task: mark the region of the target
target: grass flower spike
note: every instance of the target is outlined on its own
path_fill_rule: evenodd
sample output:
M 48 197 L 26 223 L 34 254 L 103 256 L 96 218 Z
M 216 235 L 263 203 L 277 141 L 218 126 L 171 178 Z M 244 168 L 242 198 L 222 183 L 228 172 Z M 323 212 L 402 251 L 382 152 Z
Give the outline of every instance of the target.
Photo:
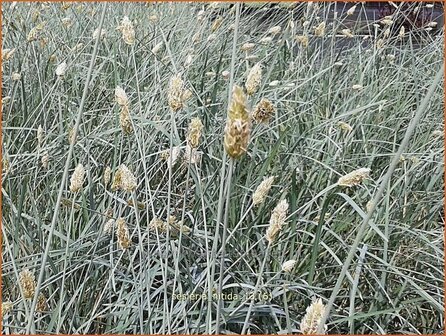
M 119 190 L 119 189 L 123 190 L 127 192 L 130 192 L 135 190 L 137 186 L 137 182 L 135 177 L 127 167 L 126 165 L 122 164 L 121 164 L 117 170 L 114 177 L 111 189 L 113 191 Z
M 265 201 L 267 195 L 272 186 L 275 177 L 274 176 L 270 176 L 270 177 L 264 179 L 259 185 L 253 194 L 252 199 L 254 207 L 255 206 L 261 204 Z
M 65 62 L 63 62 L 57 66 L 56 71 L 55 71 L 57 76 L 59 77 L 63 77 L 64 76 L 67 69 L 67 63 Z
M 126 44 L 130 45 L 134 44 L 135 40 L 135 33 L 133 25 L 129 18 L 125 15 L 123 19 L 122 19 L 121 23 L 117 28 L 117 30 L 120 30 L 124 41 Z
M 306 313 L 303 318 L 301 322 L 300 327 L 302 334 L 316 334 L 320 321 L 325 309 L 325 307 L 320 298 L 313 301 L 311 305 L 306 309 Z
M 20 285 L 23 291 L 23 296 L 24 294 L 25 299 L 32 299 L 35 293 L 36 282 L 35 281 L 35 276 L 28 269 L 24 269 L 24 270 L 20 272 L 19 277 Z
M 125 134 L 130 134 L 133 132 L 133 128 L 130 116 L 129 108 L 128 105 L 123 105 L 121 108 L 119 119 L 120 125 Z
M 363 182 L 364 179 L 368 178 L 371 170 L 368 168 L 361 168 L 356 170 L 355 170 L 339 178 L 338 182 L 337 183 L 339 186 L 350 187 L 358 185 Z
M 188 128 L 187 141 L 190 147 L 195 148 L 199 146 L 201 134 L 203 128 L 203 124 L 199 118 L 193 118 L 190 123 Z
M 246 106 L 246 96 L 243 91 L 239 86 L 235 86 L 233 92 L 232 99 L 228 113 L 227 123 L 226 123 L 224 139 L 224 146 L 226 151 L 230 157 L 236 159 L 242 156 L 247 150 L 250 136 L 251 126 L 250 118 Z
M 184 87 L 184 82 L 179 75 L 174 75 L 171 79 L 169 83 L 168 94 L 168 103 L 172 111 L 176 112 L 182 109 L 184 105 L 187 100 L 191 96 L 191 92 Z
M 71 178 L 70 185 L 70 191 L 73 192 L 77 192 L 81 190 L 82 188 L 85 174 L 85 170 L 82 164 L 78 164 Z
M 127 106 L 129 103 L 129 101 L 126 93 L 123 88 L 122 88 L 119 86 L 117 86 L 115 90 L 115 99 L 119 106 Z
M 287 272 L 285 273 L 290 273 L 296 264 L 298 262 L 295 260 L 288 260 L 282 264 L 282 271 Z
M 13 305 L 14 304 L 10 301 L 4 301 L 6 302 L 2 302 L 1 314 L 1 318 L 2 318 L 11 311 L 12 311 Z
M 285 199 L 280 201 L 274 209 L 272 214 L 270 220 L 269 226 L 266 233 L 266 238 L 269 243 L 273 243 L 277 237 L 282 227 L 285 222 L 285 218 L 286 218 L 289 205 Z
M 119 218 L 116 222 L 116 233 L 119 247 L 124 250 L 128 248 L 130 246 L 131 242 L 129 235 L 129 232 L 128 227 L 124 219 L 123 218 Z
M 271 101 L 265 98 L 262 98 L 260 102 L 257 104 L 252 113 L 252 119 L 258 123 L 268 123 L 271 118 L 275 113 L 276 112 L 274 107 Z
M 260 85 L 262 78 L 262 71 L 261 64 L 257 62 L 251 69 L 247 77 L 247 79 L 245 85 L 248 95 L 253 95 L 258 89 Z

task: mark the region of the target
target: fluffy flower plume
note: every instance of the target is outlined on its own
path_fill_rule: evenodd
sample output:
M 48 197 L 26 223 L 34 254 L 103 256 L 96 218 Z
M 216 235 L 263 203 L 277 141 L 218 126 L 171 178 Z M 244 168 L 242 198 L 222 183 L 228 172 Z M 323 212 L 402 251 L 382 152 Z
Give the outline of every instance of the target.
M 276 35 L 280 33 L 281 31 L 281 26 L 273 26 L 275 27 L 271 27 L 268 31 L 268 33 L 272 35 Z
M 347 14 L 347 16 L 353 15 L 356 9 L 357 5 L 352 6 L 349 10 L 348 10 L 346 14 Z
M 371 170 L 368 168 L 360 168 L 358 169 L 353 171 L 339 178 L 338 182 L 337 183 L 339 186 L 350 187 L 358 185 L 363 182 L 364 179 L 368 178 Z
M 16 49 L 14 48 L 12 49 L 2 49 L 2 60 L 4 61 L 8 61 L 13 55 Z
M 306 313 L 303 318 L 301 322 L 300 327 L 302 334 L 316 334 L 319 325 L 323 314 L 325 310 L 325 307 L 321 299 L 318 299 L 313 301 L 311 305 L 306 309 Z
M 282 271 L 287 272 L 285 273 L 290 273 L 294 267 L 296 265 L 297 261 L 292 259 L 287 261 L 282 264 Z
M 353 127 L 347 123 L 341 121 L 339 122 L 338 123 L 338 127 L 342 130 L 346 132 L 351 132 L 353 129 Z
M 181 153 L 181 149 L 179 146 L 176 146 L 172 147 L 172 159 L 170 159 L 170 149 L 167 149 L 161 152 L 160 154 L 161 158 L 167 162 L 169 168 L 170 164 L 172 164 L 172 166 L 175 165 L 176 162 Z
M 203 124 L 199 118 L 193 118 L 190 123 L 188 127 L 187 141 L 190 147 L 195 148 L 199 146 L 201 134 L 203 128 Z
M 305 35 L 299 35 L 295 37 L 296 41 L 297 42 L 302 45 L 302 47 L 306 48 L 307 46 L 308 48 L 309 41 L 308 37 Z
M 11 311 L 12 311 L 13 305 L 14 304 L 10 301 L 5 301 L 7 302 L 2 302 L 1 317 L 2 318 Z
M 57 76 L 59 77 L 63 77 L 64 76 L 67 69 L 67 65 L 66 62 L 63 62 L 57 66 L 56 71 L 55 71 Z
M 44 169 L 48 169 L 49 163 L 49 156 L 47 151 L 44 151 L 41 158 L 41 162 Z
M 98 28 L 96 29 L 95 29 L 92 35 L 92 38 L 94 39 L 101 38 L 99 39 L 104 39 L 107 33 L 105 29 L 98 30 L 100 29 Z
M 35 281 L 35 276 L 28 269 L 24 269 L 24 270 L 20 272 L 19 277 L 20 284 L 23 291 L 23 292 L 25 299 L 30 299 L 34 297 L 36 284 Z
M 119 86 L 117 86 L 115 90 L 115 100 L 120 106 L 124 106 L 128 105 L 129 101 L 126 93 L 123 88 L 122 88 Z
M 354 36 L 351 31 L 350 29 L 342 29 L 341 31 L 342 35 L 347 36 L 345 37 L 352 38 Z
M 113 229 L 115 225 L 115 220 L 113 219 L 108 219 L 104 226 L 103 231 L 105 234 L 109 234 L 113 232 Z
M 325 30 L 326 26 L 325 22 L 322 22 L 316 27 L 314 32 L 315 36 L 321 37 L 325 35 Z
M 124 41 L 126 44 L 130 45 L 134 44 L 135 40 L 135 33 L 133 25 L 129 18 L 125 15 L 123 19 L 122 19 L 121 23 L 117 28 L 117 30 L 120 30 Z
M 278 235 L 282 227 L 285 222 L 285 218 L 286 218 L 289 205 L 285 199 L 280 201 L 274 209 L 272 214 L 270 220 L 269 226 L 266 233 L 266 238 L 270 244 L 271 243 L 274 242 Z
M 164 222 L 160 219 L 156 217 L 154 217 L 149 223 L 148 227 L 149 231 L 167 232 L 166 231 L 166 223 Z
M 245 43 L 241 46 L 241 50 L 246 52 L 250 51 L 255 48 L 255 43 L 251 43 L 247 42 L 249 43 Z
M 111 169 L 108 165 L 104 170 L 103 177 L 104 186 L 107 186 L 111 179 Z
M 265 98 L 262 98 L 260 102 L 256 105 L 253 112 L 252 113 L 252 117 L 256 122 L 261 123 L 267 123 L 275 113 L 275 109 L 271 101 Z
M 201 156 L 199 152 L 198 152 L 196 148 L 193 148 L 188 144 L 185 149 L 184 160 L 185 158 L 186 163 L 197 164 L 201 161 Z
M 247 79 L 245 85 L 248 95 L 253 95 L 258 89 L 260 85 L 262 78 L 262 72 L 261 65 L 262 64 L 258 63 L 253 66 L 248 74 Z
M 116 222 L 116 233 L 119 247 L 124 250 L 125 249 L 126 249 L 130 246 L 131 242 L 129 234 L 128 226 L 123 218 L 119 218 Z
M 227 121 L 225 129 L 224 144 L 225 149 L 229 156 L 235 159 L 241 157 L 247 150 L 251 128 L 250 118 L 246 106 L 246 97 L 242 90 L 239 86 L 235 86 L 233 92 L 231 104 L 229 108 Z
M 189 90 L 185 89 L 184 82 L 178 74 L 172 77 L 169 83 L 168 94 L 168 103 L 172 111 L 176 112 L 182 109 L 185 103 L 190 97 L 192 93 Z
M 252 198 L 254 207 L 255 206 L 261 204 L 265 201 L 267 195 L 272 186 L 275 176 L 270 176 L 272 177 L 265 178 L 259 185 L 253 194 Z
M 114 176 L 114 177 L 111 189 L 113 191 L 119 190 L 120 189 L 125 191 L 130 192 L 136 189 L 137 185 L 137 181 L 135 177 L 125 164 L 121 164 L 118 168 Z
M 38 297 L 38 299 L 36 307 L 36 312 L 40 313 L 44 312 L 48 310 L 48 305 L 46 296 L 42 293 L 40 293 Z
M 129 107 L 128 105 L 122 105 L 121 108 L 119 119 L 120 125 L 122 129 L 126 134 L 130 134 L 133 132 L 133 128 L 130 116 Z
M 37 131 L 37 136 L 38 148 L 40 148 L 41 147 L 43 143 L 44 133 L 43 127 L 40 125 L 39 124 Z
M 216 18 L 213 23 L 211 27 L 211 32 L 215 32 L 221 25 L 223 21 L 223 17 L 220 16 Z
M 73 192 L 77 192 L 81 190 L 82 188 L 85 174 L 85 170 L 83 165 L 79 163 L 75 169 L 70 181 L 70 191 Z

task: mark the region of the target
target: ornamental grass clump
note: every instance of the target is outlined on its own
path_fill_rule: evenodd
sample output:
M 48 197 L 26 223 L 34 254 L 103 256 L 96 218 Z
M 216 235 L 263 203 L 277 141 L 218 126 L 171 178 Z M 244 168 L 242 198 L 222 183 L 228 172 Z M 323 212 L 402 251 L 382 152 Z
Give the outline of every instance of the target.
M 250 117 L 247 110 L 246 103 L 246 96 L 243 91 L 239 86 L 235 86 L 233 90 L 232 100 L 229 108 L 224 137 L 224 146 L 227 153 L 231 158 L 236 159 L 240 158 L 245 153 L 246 153 L 250 137 L 251 125 Z

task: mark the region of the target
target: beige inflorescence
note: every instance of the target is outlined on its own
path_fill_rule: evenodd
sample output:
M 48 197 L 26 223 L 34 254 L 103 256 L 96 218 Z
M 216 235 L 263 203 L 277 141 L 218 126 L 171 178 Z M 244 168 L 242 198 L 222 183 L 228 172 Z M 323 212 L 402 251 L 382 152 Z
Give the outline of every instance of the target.
M 193 93 L 185 88 L 184 82 L 178 74 L 172 77 L 169 83 L 168 94 L 168 103 L 170 107 L 173 112 L 177 112 L 183 108 L 185 103 L 191 96 Z
M 252 199 L 254 207 L 255 206 L 261 204 L 265 201 L 267 195 L 272 186 L 275 177 L 274 176 L 270 176 L 270 177 L 264 179 L 259 185 L 253 194 Z
M 258 63 L 253 66 L 248 74 L 247 79 L 245 85 L 248 95 L 253 95 L 258 89 L 261 83 L 262 77 L 262 68 L 260 63 Z
M 128 134 L 132 133 L 133 129 L 133 127 L 130 115 L 130 106 L 128 97 L 124 90 L 124 89 L 119 86 L 117 86 L 115 90 L 115 100 L 117 103 L 121 108 L 119 119 L 120 125 L 123 131 L 127 134 Z
M 111 188 L 112 191 L 121 190 L 123 190 L 127 192 L 131 192 L 135 190 L 137 186 L 137 181 L 135 177 L 131 171 L 130 171 L 126 165 L 122 164 L 121 164 L 116 171 L 114 176 L 113 181 Z
M 36 307 L 36 312 L 40 313 L 44 312 L 48 310 L 48 304 L 46 296 L 42 293 L 40 293 L 38 297 L 38 299 Z
M 325 35 L 325 30 L 326 26 L 325 22 L 322 22 L 316 27 L 314 32 L 315 36 L 321 37 Z
M 316 334 L 323 314 L 324 315 L 325 307 L 320 298 L 313 301 L 311 305 L 306 309 L 306 313 L 303 318 L 301 322 L 300 327 L 302 334 Z
M 200 119 L 198 118 L 193 118 L 190 123 L 188 127 L 187 141 L 188 145 L 192 148 L 197 148 L 199 145 L 203 127 L 203 125 Z
M 189 235 L 192 229 L 186 225 L 182 221 L 178 221 L 175 216 L 170 215 L 168 221 L 163 221 L 155 216 L 149 223 L 148 228 L 150 231 L 154 231 L 160 233 L 165 233 L 169 231 L 172 238 L 178 238 L 180 234 L 184 234 Z
M 232 100 L 229 108 L 227 121 L 225 129 L 224 142 L 224 146 L 226 151 L 230 157 L 235 159 L 241 157 L 247 150 L 250 136 L 251 126 L 251 121 L 246 106 L 246 96 L 243 91 L 239 86 L 235 86 L 233 91 Z
M 104 186 L 107 186 L 111 179 L 111 169 L 108 165 L 104 170 L 103 177 Z
M 129 18 L 125 15 L 120 24 L 117 28 L 117 30 L 121 31 L 122 37 L 125 43 L 129 45 L 130 45 L 134 44 L 135 40 L 135 33 L 133 25 Z
M 353 127 L 347 123 L 345 122 L 339 121 L 338 124 L 339 128 L 344 131 L 349 132 L 351 132 L 353 129 Z
M 287 261 L 282 264 L 282 271 L 287 272 L 285 273 L 290 273 L 296 264 L 297 262 L 296 260 L 292 259 Z
M 30 299 L 34 297 L 36 285 L 35 280 L 35 276 L 28 269 L 24 269 L 24 270 L 20 272 L 19 277 L 20 285 L 23 291 L 23 296 L 24 294 L 25 299 Z
M 276 112 L 274 106 L 271 101 L 265 98 L 262 98 L 260 102 L 256 105 L 252 113 L 252 118 L 258 123 L 267 123 L 275 113 Z
M 358 169 L 353 171 L 339 178 L 338 182 L 337 183 L 339 186 L 350 187 L 358 185 L 364 181 L 365 179 L 369 177 L 371 170 L 368 168 L 360 168 Z
M 277 237 L 284 223 L 286 218 L 289 205 L 285 199 L 280 201 L 274 209 L 272 214 L 270 220 L 269 226 L 266 233 L 266 238 L 269 243 L 273 243 Z
M 116 233 L 119 247 L 122 249 L 126 249 L 130 246 L 131 242 L 129 234 L 128 226 L 123 218 L 119 218 L 116 222 Z
M 14 304 L 10 301 L 4 301 L 6 302 L 2 302 L 1 317 L 2 318 L 11 311 L 12 311 L 13 305 Z
M 120 117 L 119 115 L 119 117 L 120 125 L 122 129 L 126 134 L 130 134 L 133 132 L 133 128 L 130 116 L 129 107 L 128 105 L 125 105 L 121 107 Z
M 40 148 L 41 147 L 43 143 L 44 133 L 43 127 L 40 125 L 39 124 L 37 131 L 37 136 L 38 148 Z
M 83 165 L 79 163 L 75 169 L 70 181 L 70 191 L 73 192 L 77 192 L 81 190 L 82 188 L 85 174 L 85 170 Z

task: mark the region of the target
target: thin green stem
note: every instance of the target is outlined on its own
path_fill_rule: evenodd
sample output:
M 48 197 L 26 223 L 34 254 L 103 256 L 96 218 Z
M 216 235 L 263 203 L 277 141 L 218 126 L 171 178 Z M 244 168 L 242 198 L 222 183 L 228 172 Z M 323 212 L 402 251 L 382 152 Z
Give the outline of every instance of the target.
M 268 259 L 272 244 L 270 241 L 267 246 L 267 247 L 264 258 L 259 271 L 256 284 L 254 290 L 252 298 L 246 316 L 242 330 L 241 335 L 245 334 L 249 324 L 249 320 L 251 315 L 252 310 L 255 300 L 260 284 L 263 274 L 264 269 L 266 264 L 266 260 Z
M 220 331 L 220 318 L 222 306 L 222 294 L 223 278 L 225 253 L 227 230 L 228 232 L 228 218 L 229 208 L 231 189 L 231 185 L 233 169 L 234 161 L 235 160 L 231 159 L 229 165 L 228 175 L 227 180 L 227 186 L 226 201 L 224 217 L 224 223 L 222 235 L 222 242 L 220 264 L 219 277 L 217 291 L 217 295 L 218 299 L 217 306 L 216 321 L 215 334 L 219 335 Z

